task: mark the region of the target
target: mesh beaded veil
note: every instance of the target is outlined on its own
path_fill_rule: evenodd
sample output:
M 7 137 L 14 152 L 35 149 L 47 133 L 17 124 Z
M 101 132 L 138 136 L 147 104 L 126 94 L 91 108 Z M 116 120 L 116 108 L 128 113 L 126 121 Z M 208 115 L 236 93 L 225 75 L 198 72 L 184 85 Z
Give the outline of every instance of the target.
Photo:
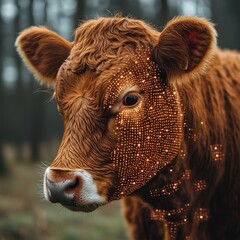
M 119 184 L 111 199 L 115 200 L 132 193 L 145 185 L 162 169 L 168 165 L 179 155 L 181 161 L 186 161 L 186 154 L 182 146 L 184 136 L 183 134 L 188 126 L 185 124 L 182 102 L 178 93 L 173 87 L 165 85 L 161 78 L 161 71 L 156 63 L 150 60 L 150 50 L 138 50 L 135 57 L 126 61 L 126 65 L 113 75 L 105 97 L 104 106 L 105 109 L 111 109 L 122 92 L 128 88 L 137 87 L 138 90 L 143 92 L 143 99 L 135 108 L 129 108 L 118 113 L 116 119 L 115 133 L 117 138 L 117 144 L 111 155 L 115 169 L 117 169 Z M 178 227 L 184 226 L 193 221 L 206 222 L 209 217 L 209 210 L 201 206 L 194 208 L 192 217 L 188 217 L 190 206 L 188 202 L 175 209 L 170 210 L 158 209 L 153 209 L 151 215 L 151 220 L 162 221 L 168 225 L 169 235 L 170 239 L 176 239 L 176 235 Z M 190 169 L 185 169 L 179 179 L 164 186 L 149 191 L 150 197 L 161 197 L 166 195 L 170 196 L 179 190 L 183 182 L 192 182 Z M 194 182 L 195 193 L 203 192 L 206 187 L 206 182 L 203 178 Z M 218 150 L 220 145 L 211 145 L 211 152 L 216 151 L 214 160 L 218 160 L 218 156 L 222 156 Z M 192 134 L 190 127 L 187 132 L 189 141 L 195 142 L 197 136 Z M 192 239 L 189 235 L 185 239 Z M 170 173 L 172 175 L 172 168 L 169 169 Z M 172 217 L 177 219 L 174 221 L 171 220 Z
M 150 54 L 149 51 L 139 52 L 134 59 L 129 59 L 126 63 L 126 68 L 121 69 L 114 75 L 106 95 L 104 107 L 109 109 L 113 106 L 117 98 L 122 91 L 129 87 L 137 86 L 143 93 L 143 101 L 135 108 L 125 110 L 119 113 L 116 118 L 116 127 L 115 133 L 118 139 L 116 148 L 112 151 L 112 157 L 114 166 L 118 171 L 118 175 L 120 183 L 112 199 L 118 199 L 129 194 L 145 185 L 152 178 L 164 167 L 171 162 L 178 153 L 182 140 L 182 116 L 179 97 L 172 87 L 167 87 L 161 82 L 160 75 L 160 70 L 156 64 L 149 58 Z

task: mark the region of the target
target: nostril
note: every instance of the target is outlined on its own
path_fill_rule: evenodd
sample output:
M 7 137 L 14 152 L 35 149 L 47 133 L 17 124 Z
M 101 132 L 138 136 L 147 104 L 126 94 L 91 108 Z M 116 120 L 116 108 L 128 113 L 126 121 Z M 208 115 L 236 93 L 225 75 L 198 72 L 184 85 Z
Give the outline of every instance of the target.
M 74 205 L 74 197 L 80 190 L 80 181 L 79 177 L 74 177 L 73 179 L 69 179 L 62 181 L 58 182 L 54 182 L 49 179 L 46 179 L 47 187 L 48 185 L 49 200 L 54 203 L 60 203 L 66 205 Z
M 80 185 L 80 181 L 78 177 L 75 178 L 66 185 L 65 192 L 67 193 L 71 193 L 75 191 Z

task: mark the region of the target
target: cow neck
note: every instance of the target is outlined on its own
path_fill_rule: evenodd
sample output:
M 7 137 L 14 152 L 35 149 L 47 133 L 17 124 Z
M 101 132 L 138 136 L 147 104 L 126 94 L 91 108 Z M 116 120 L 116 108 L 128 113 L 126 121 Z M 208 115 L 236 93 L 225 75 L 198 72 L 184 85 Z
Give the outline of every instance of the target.
M 139 190 L 137 193 L 138 196 L 151 205 L 153 209 L 160 209 L 168 211 L 172 210 L 176 208 L 185 206 L 188 202 L 188 199 L 186 195 L 183 199 L 181 197 L 184 191 L 184 187 L 187 182 L 191 177 L 191 171 L 184 169 L 184 166 L 179 165 L 179 157 L 176 157 L 168 166 L 163 169 L 145 186 L 143 190 Z M 174 201 L 171 200 L 174 199 Z
M 190 207 L 190 197 L 186 194 L 185 190 L 185 186 L 191 178 L 191 171 L 184 168 L 184 166 L 179 165 L 179 157 L 176 157 L 168 166 L 161 171 L 148 183 L 146 188 L 142 191 L 140 190 L 137 194 L 142 200 L 150 205 L 151 209 L 151 220 L 164 222 L 168 227 L 168 234 L 171 240 L 177 239 L 177 231 L 183 226 L 189 223 L 189 218 L 188 218 Z
M 196 195 L 203 193 L 206 187 L 206 182 L 203 180 L 193 182 L 191 170 L 184 165 L 186 161 L 182 161 L 185 156 L 181 155 L 184 152 L 180 152 L 180 154 L 166 167 L 162 170 L 141 190 L 141 189 L 136 193 L 142 200 L 150 205 L 151 209 L 151 220 L 164 222 L 168 227 L 169 236 L 171 240 L 190 236 L 190 230 L 193 222 L 206 223 L 209 217 L 209 209 L 202 207 L 190 205 L 192 194 Z M 191 189 L 191 191 L 187 191 L 187 189 Z

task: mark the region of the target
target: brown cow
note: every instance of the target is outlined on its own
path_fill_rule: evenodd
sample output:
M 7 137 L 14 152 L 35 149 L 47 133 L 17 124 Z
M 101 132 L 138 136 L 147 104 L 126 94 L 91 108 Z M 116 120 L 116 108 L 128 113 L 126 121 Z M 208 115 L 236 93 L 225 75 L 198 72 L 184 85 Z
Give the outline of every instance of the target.
M 240 239 L 240 146 L 240 55 L 235 52 L 219 50 L 216 46 L 216 33 L 212 25 L 206 20 L 194 17 L 181 17 L 171 20 L 160 33 L 142 21 L 120 17 L 110 17 L 87 21 L 76 30 L 74 42 L 69 42 L 53 32 L 43 27 L 32 27 L 22 32 L 18 38 L 16 44 L 19 53 L 28 67 L 43 84 L 54 87 L 57 104 L 64 121 L 64 135 L 55 160 L 46 170 L 44 178 L 44 193 L 47 200 L 60 204 L 72 210 L 89 212 L 113 200 L 124 198 L 125 214 L 133 239 Z

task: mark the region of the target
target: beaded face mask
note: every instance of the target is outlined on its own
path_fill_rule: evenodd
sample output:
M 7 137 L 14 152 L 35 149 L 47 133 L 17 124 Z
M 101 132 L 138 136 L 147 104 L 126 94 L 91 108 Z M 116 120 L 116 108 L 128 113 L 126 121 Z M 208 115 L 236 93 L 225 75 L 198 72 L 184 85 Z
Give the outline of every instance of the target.
M 114 75 L 105 97 L 105 108 L 110 109 L 114 106 L 116 100 L 122 92 L 128 88 L 136 87 L 142 94 L 142 98 L 139 104 L 135 107 L 124 110 L 118 113 L 116 117 L 116 122 L 115 133 L 117 137 L 117 144 L 112 153 L 113 164 L 118 173 L 119 185 L 112 199 L 117 199 L 130 194 L 143 186 L 150 180 L 163 168 L 173 160 L 178 153 L 182 139 L 182 116 L 179 98 L 173 87 L 166 86 L 161 81 L 159 67 L 149 58 L 150 54 L 149 52 L 140 53 L 134 59 L 130 59 L 126 64 L 126 68 L 123 68 Z

